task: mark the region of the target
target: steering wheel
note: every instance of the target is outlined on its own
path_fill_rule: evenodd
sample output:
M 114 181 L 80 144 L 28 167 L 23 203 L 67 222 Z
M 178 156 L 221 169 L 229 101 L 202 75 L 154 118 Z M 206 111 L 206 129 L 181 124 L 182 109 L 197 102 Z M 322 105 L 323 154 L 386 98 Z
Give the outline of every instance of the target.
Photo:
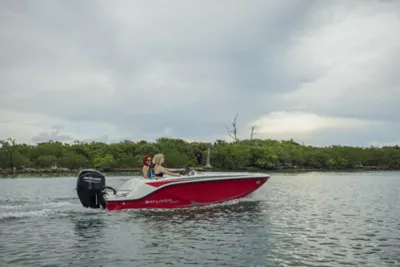
M 192 176 L 196 174 L 196 171 L 191 167 L 185 167 L 181 174 L 184 175 Z
M 104 190 L 108 190 L 106 189 L 112 190 L 114 195 L 118 192 L 113 188 L 109 186 L 103 186 L 102 189 Z M 106 193 L 105 191 L 104 193 Z

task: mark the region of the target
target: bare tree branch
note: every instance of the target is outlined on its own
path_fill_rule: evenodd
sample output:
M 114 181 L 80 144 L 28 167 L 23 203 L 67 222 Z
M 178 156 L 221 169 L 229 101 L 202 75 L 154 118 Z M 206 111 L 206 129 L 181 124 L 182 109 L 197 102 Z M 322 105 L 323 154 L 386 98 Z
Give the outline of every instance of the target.
M 250 139 L 253 140 L 254 132 L 254 131 L 256 127 L 257 126 L 252 126 L 251 129 L 251 135 Z
M 237 113 L 232 123 L 232 130 L 230 130 L 228 126 L 225 126 L 227 130 L 230 137 L 234 139 L 234 141 L 238 141 L 237 134 L 237 126 L 236 122 L 238 115 Z

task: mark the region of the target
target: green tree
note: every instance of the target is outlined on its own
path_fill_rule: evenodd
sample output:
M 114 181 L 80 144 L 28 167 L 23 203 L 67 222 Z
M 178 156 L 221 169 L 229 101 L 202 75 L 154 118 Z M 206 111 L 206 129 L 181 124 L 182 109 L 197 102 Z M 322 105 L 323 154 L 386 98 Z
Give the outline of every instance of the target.
M 248 168 L 269 169 L 302 168 L 338 170 L 363 168 L 400 169 L 400 150 L 398 146 L 374 147 L 361 147 L 339 146 L 314 147 L 302 145 L 291 139 L 284 141 L 252 139 L 229 142 L 222 140 L 217 140 L 213 143 L 199 142 L 190 142 L 180 139 L 163 137 L 152 143 L 144 140 L 137 142 L 126 140 L 116 143 L 108 144 L 100 142 L 93 142 L 87 143 L 76 141 L 72 144 L 51 141 L 39 143 L 37 145 L 19 144 L 13 139 L 0 140 L 0 168 L 12 169 L 25 167 L 48 168 L 55 165 L 72 169 L 87 168 L 140 168 L 145 154 L 152 156 L 158 153 L 163 153 L 166 158 L 165 164 L 169 167 L 200 166 L 205 166 L 208 148 L 211 147 L 211 165 L 215 168 L 226 170 L 236 170 Z

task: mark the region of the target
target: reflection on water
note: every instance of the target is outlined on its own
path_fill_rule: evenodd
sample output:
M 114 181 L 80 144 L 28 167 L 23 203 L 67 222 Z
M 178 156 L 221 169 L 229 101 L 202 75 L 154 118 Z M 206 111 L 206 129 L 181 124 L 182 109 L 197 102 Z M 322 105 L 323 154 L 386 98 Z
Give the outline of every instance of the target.
M 196 265 L 199 261 L 206 265 L 218 266 L 218 264 L 233 263 L 239 259 L 242 261 L 246 258 L 254 257 L 253 246 L 258 243 L 257 247 L 263 247 L 268 234 L 263 230 L 266 223 L 265 204 L 255 201 L 253 202 L 246 202 L 193 209 L 155 211 L 149 210 L 120 212 L 124 217 L 124 227 L 118 231 L 130 231 L 130 240 L 135 240 L 133 246 L 135 251 L 141 251 L 130 258 L 145 261 L 151 257 L 153 264 L 169 264 L 175 266 L 183 263 Z M 250 261 L 263 263 L 263 255 L 267 251 L 262 249 L 257 251 L 262 254 Z M 130 225 L 129 230 L 125 226 Z
M 128 211 L 128 215 L 126 218 L 126 222 L 131 224 L 136 223 L 144 235 L 143 242 L 145 243 L 143 248 L 155 247 L 159 247 L 171 249 L 175 243 L 184 243 L 187 247 L 192 239 L 199 242 L 209 235 L 203 231 L 212 230 L 212 233 L 226 234 L 233 230 L 234 232 L 238 233 L 247 229 L 251 220 L 262 217 L 262 208 L 259 202 L 247 202 L 234 204 L 215 206 L 217 207 L 204 207 L 196 209 L 158 211 Z M 232 229 L 231 222 L 235 224 L 235 229 Z M 180 241 L 175 242 L 178 238 Z M 238 226 L 239 224 L 245 227 Z
M 74 226 L 73 228 L 75 237 L 73 237 L 73 245 L 69 248 L 67 254 L 73 259 L 68 263 L 77 263 L 94 262 L 101 261 L 102 257 L 105 251 L 102 243 L 104 239 L 107 226 L 103 217 L 101 213 L 96 214 L 82 214 L 81 216 L 77 216 L 69 217 Z
M 400 177 L 398 173 L 371 174 L 313 174 L 274 176 L 264 187 L 247 200 L 209 207 L 177 210 L 136 210 L 109 212 L 102 210 L 85 209 L 81 206 L 74 190 L 75 178 L 64 177 L 52 179 L 33 178 L 27 179 L 0 179 L 0 247 L 1 251 L 0 266 L 192 266 L 342 266 L 346 265 L 365 266 L 400 266 Z M 115 178 L 108 180 L 111 187 L 121 183 L 125 178 Z
M 104 219 L 100 216 L 93 217 L 93 215 L 89 217 L 87 216 L 83 216 L 78 218 L 74 217 L 70 218 L 74 225 L 74 232 L 76 236 L 82 240 L 89 240 L 93 238 L 98 238 L 104 235 L 104 230 L 105 224 Z
M 126 211 L 130 214 L 128 218 L 133 220 L 142 219 L 147 223 L 151 223 L 156 224 L 161 221 L 163 222 L 167 222 L 172 224 L 181 223 L 184 221 L 213 221 L 217 217 L 221 218 L 222 217 L 237 215 L 244 213 L 253 213 L 254 215 L 261 212 L 260 202 L 253 201 L 255 202 L 241 202 L 234 204 L 224 204 L 216 206 L 210 207 L 203 207 L 192 209 L 163 210 L 157 211 L 150 210 L 132 211 Z

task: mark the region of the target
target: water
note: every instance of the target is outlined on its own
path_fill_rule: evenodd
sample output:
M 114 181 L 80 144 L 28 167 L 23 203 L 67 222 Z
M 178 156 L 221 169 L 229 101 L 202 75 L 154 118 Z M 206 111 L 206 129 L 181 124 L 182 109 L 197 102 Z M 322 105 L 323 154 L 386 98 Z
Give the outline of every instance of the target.
M 238 203 L 194 210 L 168 211 L 126 211 L 108 212 L 101 210 L 89 210 L 81 207 L 74 190 L 76 177 L 0 179 L 0 266 L 176 266 L 357 266 L 400 266 L 400 172 L 383 173 L 354 173 L 350 174 L 314 173 L 291 175 L 274 174 L 270 180 L 250 198 Z M 129 177 L 109 177 L 107 181 L 110 186 L 120 186 Z

